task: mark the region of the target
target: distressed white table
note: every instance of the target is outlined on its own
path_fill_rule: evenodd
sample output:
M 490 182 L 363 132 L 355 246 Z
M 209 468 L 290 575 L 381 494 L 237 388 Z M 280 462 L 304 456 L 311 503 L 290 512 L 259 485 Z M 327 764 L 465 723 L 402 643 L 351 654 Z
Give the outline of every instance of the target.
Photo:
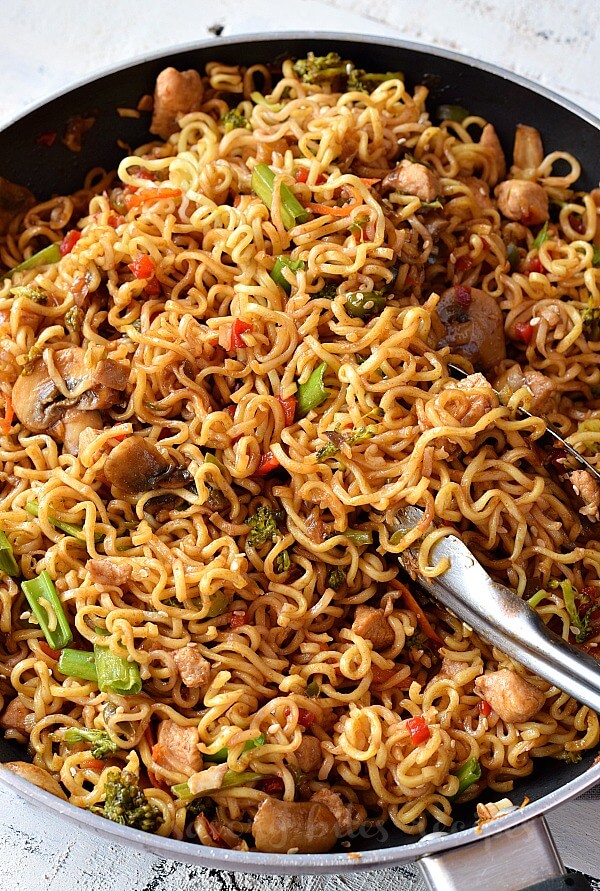
M 600 99 L 594 74 L 600 52 L 600 31 L 597 27 L 597 0 L 580 0 L 575 5 L 553 0 L 430 0 L 427 4 L 406 0 L 254 0 L 222 0 L 215 4 L 201 0 L 180 0 L 168 5 L 160 0 L 103 0 L 63 0 L 51 5 L 44 0 L 0 4 L 2 8 L 2 90 L 0 94 L 0 126 L 27 106 L 96 71 L 146 53 L 209 38 L 215 27 L 225 35 L 307 29 L 394 36 L 453 49 L 511 69 L 551 88 L 600 116 Z M 32 807 L 0 788 L 0 891 L 60 891 L 74 887 L 81 891 L 239 891 L 311 891 L 325 887 L 331 891 L 373 891 L 378 888 L 422 889 L 414 867 L 336 878 L 264 878 L 222 873 L 172 862 L 112 845 L 62 823 L 41 819 Z M 597 798 L 574 802 L 557 810 L 548 818 L 566 864 L 600 878 L 600 829 Z

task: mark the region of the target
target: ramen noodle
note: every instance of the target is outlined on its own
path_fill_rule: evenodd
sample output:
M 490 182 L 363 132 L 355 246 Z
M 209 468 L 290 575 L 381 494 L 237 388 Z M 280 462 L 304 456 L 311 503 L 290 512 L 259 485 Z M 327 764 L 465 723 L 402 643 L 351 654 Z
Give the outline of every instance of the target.
M 594 655 L 599 639 L 598 483 L 538 443 L 548 420 L 594 465 L 600 449 L 600 325 L 598 195 L 576 191 L 580 165 L 568 151 L 545 152 L 538 132 L 521 124 L 508 161 L 491 124 L 461 108 L 426 109 L 427 88 L 409 90 L 399 74 L 371 75 L 333 56 L 244 69 L 211 62 L 204 73 L 164 71 L 156 84 L 151 141 L 121 161 L 117 174 L 93 169 L 80 192 L 37 203 L 25 189 L 0 181 L 13 206 L 0 246 L 0 283 L 1 454 L 0 718 L 6 737 L 27 743 L 34 762 L 10 768 L 73 803 L 128 825 L 217 846 L 280 852 L 325 850 L 390 823 L 409 836 L 452 825 L 454 802 L 505 797 L 540 757 L 576 760 L 599 742 L 597 715 L 511 660 L 421 593 L 413 577 L 442 571 L 429 557 L 435 540 L 455 531 L 493 576 L 526 598 L 550 627 Z M 424 518 L 413 531 L 402 527 L 401 510 L 420 505 Z M 399 557 L 412 549 L 412 577 L 400 569 Z M 449 363 L 469 375 L 458 381 Z

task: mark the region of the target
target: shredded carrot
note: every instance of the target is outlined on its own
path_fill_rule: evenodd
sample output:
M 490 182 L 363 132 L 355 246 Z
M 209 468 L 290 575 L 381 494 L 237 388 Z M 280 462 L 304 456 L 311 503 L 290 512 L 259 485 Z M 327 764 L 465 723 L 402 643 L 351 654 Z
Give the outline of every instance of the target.
M 443 644 L 443 641 L 435 631 L 425 614 L 422 608 L 407 587 L 402 583 L 396 580 L 392 580 L 389 584 L 401 593 L 407 607 L 416 613 L 417 621 L 425 635 L 431 640 L 439 644 Z
M 381 181 L 381 179 L 379 178 L 360 178 L 361 182 L 362 182 L 368 186 L 374 185 L 375 184 Z
M 105 766 L 105 762 L 99 759 L 92 758 L 84 760 L 80 765 L 81 769 L 103 770 Z
M 359 207 L 363 206 L 364 201 L 361 195 L 352 190 L 355 200 L 342 206 L 330 206 L 318 203 L 310 203 L 306 205 L 306 208 L 317 214 L 323 215 L 328 214 L 341 217 L 346 217 Z
M 2 434 L 6 436 L 9 435 L 14 417 L 14 408 L 11 399 L 7 396 L 5 396 L 5 414 L 2 420 L 1 427 Z
M 181 196 L 181 190 L 170 188 L 157 188 L 155 189 L 146 189 L 140 190 L 131 195 L 125 197 L 125 203 L 128 210 L 139 206 L 145 203 L 158 200 L 170 198 L 177 198 Z

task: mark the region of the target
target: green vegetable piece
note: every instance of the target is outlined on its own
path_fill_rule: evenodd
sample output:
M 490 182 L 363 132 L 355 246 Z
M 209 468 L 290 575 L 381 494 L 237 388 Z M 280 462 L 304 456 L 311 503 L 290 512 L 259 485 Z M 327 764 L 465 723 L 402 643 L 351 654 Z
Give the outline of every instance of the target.
M 535 609 L 544 598 L 548 596 L 548 592 L 543 589 L 540 589 L 531 597 L 526 601 L 531 608 Z
M 115 769 L 107 774 L 105 789 L 105 800 L 103 805 L 95 805 L 90 807 L 91 811 L 119 824 L 143 830 L 149 832 L 155 832 L 164 822 L 159 808 L 151 802 L 140 788 L 134 775 L 128 772 Z
M 324 375 L 327 369 L 327 363 L 322 363 L 314 370 L 306 381 L 298 385 L 296 396 L 297 398 L 297 417 L 302 418 L 306 416 L 308 412 L 315 409 L 320 405 L 328 398 L 330 394 L 329 390 L 325 387 L 323 381 Z
M 250 94 L 250 98 L 256 105 L 260 105 L 266 107 L 273 112 L 278 112 L 282 110 L 284 106 L 282 103 L 272 103 L 267 100 L 260 92 L 256 91 Z
M 532 243 L 532 248 L 539 248 L 549 238 L 548 231 L 548 222 L 546 221 L 536 237 Z
M 593 302 L 593 298 L 591 296 L 588 301 L 588 305 L 580 311 L 583 327 L 583 332 L 587 339 L 592 342 L 600 341 L 600 306 L 596 306 Z
M 348 315 L 354 318 L 367 319 L 373 316 L 380 314 L 387 304 L 386 297 L 381 291 L 358 291 L 346 293 L 346 299 L 345 308 Z
M 520 256 L 516 245 L 511 243 L 507 247 L 507 257 L 510 267 L 510 271 L 513 273 L 518 270 L 520 263 Z
M 332 281 L 326 281 L 323 287 L 319 292 L 312 294 L 311 300 L 318 299 L 326 299 L 330 300 L 335 298 L 337 292 L 338 284 Z
M 94 649 L 95 662 L 98 679 L 98 685 L 101 692 L 111 692 L 125 696 L 138 694 L 142 688 L 142 683 L 138 664 L 112 653 L 108 647 L 95 644 Z
M 212 755 L 203 755 L 203 760 L 207 762 L 220 763 L 227 761 L 229 751 L 227 747 L 223 747 Z M 264 734 L 260 734 L 260 735 L 252 739 L 246 741 L 243 747 L 242 751 L 247 752 L 264 745 L 266 741 L 266 738 Z
M 480 762 L 474 757 L 470 757 L 458 770 L 456 775 L 459 780 L 459 789 L 451 799 L 456 799 L 465 793 L 469 787 L 475 783 L 481 778 L 482 772 Z
M 281 203 L 281 214 L 283 223 L 286 229 L 290 229 L 298 223 L 305 223 L 309 218 L 309 214 L 300 203 L 287 185 L 282 184 L 280 189 Z M 256 164 L 252 173 L 251 186 L 254 192 L 270 210 L 272 206 L 275 183 L 275 173 L 265 164 Z
M 339 590 L 345 582 L 346 578 L 346 574 L 344 568 L 339 566 L 330 572 L 328 579 L 328 586 L 335 590 Z
M 364 546 L 372 543 L 373 540 L 371 531 L 349 529 L 342 533 L 348 539 L 357 546 Z
M 247 539 L 249 545 L 256 547 L 260 546 L 268 541 L 272 541 L 279 537 L 279 533 L 277 523 L 278 518 L 276 513 L 269 505 L 260 505 L 255 513 L 247 519 L 247 523 L 252 530 Z
M 314 698 L 318 696 L 320 692 L 320 686 L 316 681 L 312 681 L 307 684 L 306 689 L 306 695 L 310 698 Z
M 44 304 L 47 302 L 48 296 L 44 290 L 34 285 L 27 285 L 25 286 L 19 286 L 15 287 L 10 290 L 11 295 L 17 298 L 24 297 L 38 304 Z
M 58 663 L 58 669 L 63 675 L 89 681 L 98 682 L 94 653 L 66 648 L 62 650 Z
M 444 121 L 448 120 L 461 123 L 471 114 L 464 106 L 448 104 L 439 105 L 436 111 L 436 114 L 439 121 Z
M 242 113 L 235 109 L 233 109 L 226 113 L 221 119 L 221 123 L 225 133 L 230 132 L 235 129 L 243 129 L 252 130 L 252 126 L 250 122 Z
M 341 77 L 345 77 L 350 70 L 354 67 L 351 62 L 343 61 L 338 53 L 332 52 L 322 57 L 315 56 L 311 51 L 306 58 L 297 60 L 294 64 L 293 69 L 302 82 L 310 84 L 322 84 L 333 81 Z
M 57 263 L 61 258 L 60 248 L 58 243 L 54 243 L 47 246 L 0 276 L 0 282 L 18 272 L 26 271 L 44 265 L 49 265 Z
M 51 525 L 80 541 L 85 542 L 86 538 L 82 527 L 62 521 L 48 515 L 48 520 Z M 35 517 L 38 517 L 39 505 L 37 501 L 33 501 L 26 504 L 26 511 Z M 102 534 L 98 533 L 93 537 L 97 543 L 103 539 Z
M 404 72 L 368 73 L 361 69 L 353 68 L 348 75 L 347 86 L 348 91 L 354 90 L 367 93 L 373 92 L 380 84 L 390 80 L 396 80 L 404 81 Z
M 277 555 L 275 562 L 275 571 L 279 574 L 287 572 L 291 566 L 291 562 L 288 550 L 286 549 Z
M 581 752 L 571 751 L 564 751 L 556 757 L 559 759 L 571 764 L 577 764 L 582 760 L 582 756 Z
M 283 288 L 286 294 L 290 295 L 291 291 L 291 285 L 287 280 L 283 274 L 284 267 L 293 272 L 306 268 L 303 260 L 293 260 L 289 257 L 282 255 L 278 256 L 270 273 L 270 276 L 276 284 Z
M 37 578 L 29 581 L 22 582 L 21 587 L 29 604 L 50 647 L 56 650 L 66 647 L 73 639 L 72 632 L 59 597 L 49 573 L 45 569 Z
M 111 738 L 108 732 L 102 730 L 71 727 L 64 733 L 63 740 L 70 746 L 80 742 L 86 742 L 93 743 L 90 752 L 93 758 L 97 758 L 101 760 L 117 752 L 120 747 Z
M 600 267 L 600 247 L 594 247 L 592 261 L 592 266 L 596 268 Z
M 240 772 L 228 770 L 219 789 L 207 790 L 195 795 L 190 791 L 188 783 L 177 784 L 171 787 L 173 794 L 180 800 L 185 801 L 189 801 L 195 798 L 210 795 L 218 792 L 226 788 L 232 788 L 238 786 L 242 786 L 262 778 L 261 774 L 251 771 L 244 771 Z
M 0 530 L 0 571 L 11 577 L 18 577 L 20 574 L 20 570 L 13 553 L 12 545 L 4 532 Z
M 576 643 L 581 643 L 585 641 L 591 632 L 591 615 L 588 611 L 582 618 L 579 613 L 575 600 L 578 592 L 569 580 L 565 580 L 560 583 L 564 602 L 571 624 L 577 631 L 575 637 Z
M 223 614 L 229 606 L 231 601 L 231 597 L 222 591 L 219 591 L 214 594 L 208 611 L 205 618 L 213 618 Z

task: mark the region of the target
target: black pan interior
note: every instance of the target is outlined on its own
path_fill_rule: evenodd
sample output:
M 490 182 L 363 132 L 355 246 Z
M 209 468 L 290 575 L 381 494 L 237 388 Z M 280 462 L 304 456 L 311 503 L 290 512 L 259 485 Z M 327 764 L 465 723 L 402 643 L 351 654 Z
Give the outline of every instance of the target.
M 359 40 L 322 37 L 256 39 L 232 43 L 224 42 L 143 62 L 76 88 L 28 114 L 0 133 L 0 175 L 29 187 L 42 200 L 54 194 L 68 194 L 80 188 L 88 171 L 98 165 L 110 170 L 128 153 L 124 144 L 133 148 L 149 140 L 149 113 L 142 113 L 139 118 L 120 117 L 116 108 L 135 108 L 141 96 L 152 92 L 158 73 L 169 64 L 181 69 L 200 68 L 213 59 L 232 64 L 268 63 L 290 56 L 303 57 L 310 49 L 320 56 L 333 49 L 367 70 L 404 70 L 409 88 L 423 82 L 430 90 L 428 105 L 431 113 L 441 103 L 460 104 L 494 123 L 509 157 L 515 125 L 524 122 L 542 131 L 546 150 L 570 150 L 583 165 L 579 188 L 593 189 L 600 180 L 600 133 L 597 127 L 571 110 L 507 78 L 480 69 L 464 60 L 429 54 L 421 50 Z M 533 775 L 519 781 L 510 797 L 518 805 L 526 798 L 535 802 L 584 773 L 592 764 L 597 752 L 587 752 L 579 763 L 571 764 L 553 759 L 541 759 Z M 93 116 L 96 122 L 86 135 L 80 152 L 72 152 L 61 143 L 68 120 L 76 115 Z M 415 841 L 391 827 L 388 832 L 352 841 L 354 850 L 380 849 Z M 0 762 L 29 758 L 24 748 L 13 741 L 0 739 Z M 473 825 L 474 809 L 472 804 L 455 809 L 454 832 Z M 39 142 L 39 137 L 56 132 L 57 136 L 51 147 Z M 490 801 L 504 796 L 488 791 L 485 798 Z M 429 831 L 446 827 L 431 827 Z

